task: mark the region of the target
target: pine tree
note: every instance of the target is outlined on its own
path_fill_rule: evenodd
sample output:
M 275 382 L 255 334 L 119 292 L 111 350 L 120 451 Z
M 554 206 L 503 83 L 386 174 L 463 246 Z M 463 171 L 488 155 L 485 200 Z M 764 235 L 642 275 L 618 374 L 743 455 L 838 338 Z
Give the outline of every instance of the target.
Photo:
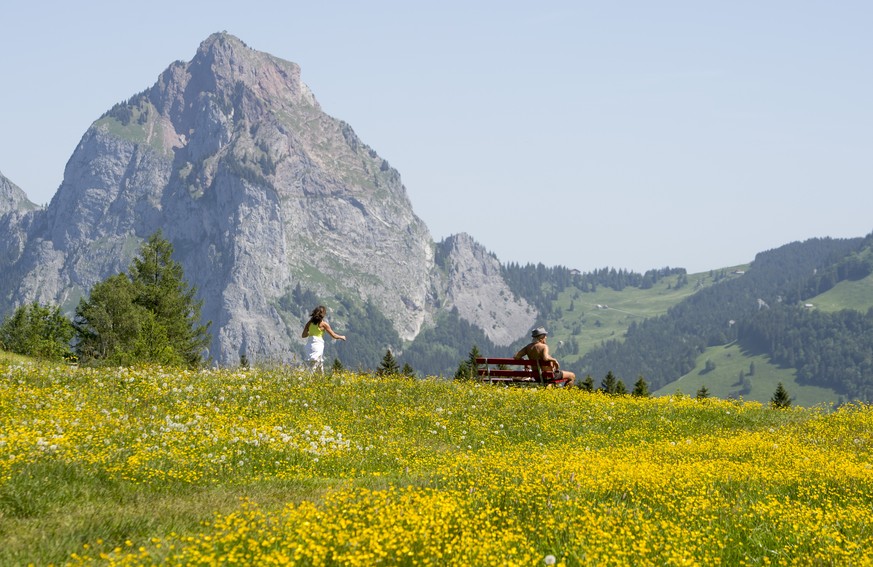
M 698 390 L 696 394 L 696 399 L 700 400 L 708 398 L 710 395 L 708 390 L 705 385 L 702 385 Z
M 791 398 L 781 382 L 779 382 L 770 402 L 771 408 L 778 409 L 788 408 L 791 404 Z
M 471 373 L 468 361 L 464 359 L 459 365 L 453 377 L 454 380 L 471 380 Z
M 594 382 L 592 377 L 589 373 L 583 381 L 580 386 L 580 388 L 588 392 L 594 392 Z
M 208 326 L 199 324 L 203 300 L 196 301 L 196 288 L 189 286 L 185 280 L 181 265 L 172 259 L 173 247 L 171 243 L 163 238 L 160 230 L 148 238 L 140 250 L 139 256 L 134 259 L 130 271 L 130 278 L 136 289 L 136 303 L 155 315 L 155 324 L 165 330 L 167 338 L 171 346 L 187 365 L 194 367 L 201 363 L 201 352 L 209 343 Z
M 76 348 L 83 362 L 98 361 L 114 364 L 127 365 L 137 362 L 133 359 L 133 346 L 140 332 L 146 309 L 134 303 L 135 293 L 133 284 L 125 274 L 119 273 L 93 285 L 88 298 L 81 298 L 73 322 L 78 338 Z
M 650 393 L 648 388 L 648 384 L 645 380 L 641 374 L 639 378 L 635 384 L 632 393 L 633 396 L 640 397 L 650 397 Z
M 336 373 L 343 372 L 345 369 L 344 365 L 341 362 L 338 358 L 334 358 L 331 371 L 332 373 Z
M 391 376 L 399 374 L 400 369 L 398 364 L 390 349 L 388 349 L 379 366 L 376 372 L 377 376 Z
M 456 380 L 471 380 L 478 376 L 478 364 L 475 360 L 482 356 L 476 345 L 473 345 L 466 359 L 460 363 L 455 373 L 454 378 Z
M 604 393 L 609 394 L 614 394 L 616 391 L 616 382 L 618 381 L 610 369 L 605 377 L 601 383 L 601 389 Z
M 469 368 L 471 372 L 471 377 L 476 374 L 476 370 L 478 369 L 478 364 L 475 359 L 482 357 L 477 345 L 474 344 L 471 349 L 468 355 L 467 363 Z
M 405 362 L 401 372 L 403 376 L 414 378 L 415 374 L 414 370 L 411 365 L 407 362 L 406 364 Z
M 13 314 L 0 325 L 0 345 L 3 349 L 23 355 L 59 361 L 71 354 L 70 342 L 75 333 L 72 323 L 60 313 L 60 308 L 56 306 L 44 306 L 36 302 L 18 307 Z
M 210 341 L 208 330 L 210 323 L 203 325 L 199 324 L 202 302 L 194 299 L 197 290 L 185 283 L 181 266 L 170 258 L 174 247 L 158 231 L 143 244 L 137 257 L 132 263 L 129 276 L 122 273 L 114 275 L 94 285 L 88 297 L 80 300 L 73 323 L 79 338 L 77 349 L 83 359 L 118 364 L 129 364 L 144 362 L 195 367 L 202 363 L 202 352 Z
M 626 387 L 624 383 L 620 378 L 616 383 L 615 392 L 616 395 L 626 395 L 627 391 Z

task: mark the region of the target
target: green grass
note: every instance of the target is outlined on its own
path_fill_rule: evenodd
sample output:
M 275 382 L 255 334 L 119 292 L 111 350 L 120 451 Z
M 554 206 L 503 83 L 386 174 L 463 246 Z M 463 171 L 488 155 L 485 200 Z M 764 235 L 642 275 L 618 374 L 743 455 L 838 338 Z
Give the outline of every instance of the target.
M 0 485 L 0 529 L 0 543 L 0 565 L 22 564 L 35 558 L 40 558 L 39 563 L 62 563 L 85 544 L 103 541 L 119 543 L 128 540 L 144 542 L 153 534 L 192 533 L 219 514 L 229 514 L 238 509 L 241 498 L 255 499 L 268 509 L 279 509 L 284 503 L 318 498 L 336 482 L 297 482 L 270 480 L 241 486 L 223 485 L 200 486 L 178 483 L 151 486 L 114 478 L 102 471 L 76 463 L 31 463 L 21 468 L 10 481 Z
M 677 276 L 667 277 L 648 290 L 629 287 L 620 292 L 602 287 L 592 294 L 569 290 L 562 293 L 556 303 L 563 313 L 560 321 L 552 324 L 550 345 L 555 355 L 570 369 L 590 350 L 611 339 L 623 340 L 631 322 L 665 314 L 670 308 L 697 291 L 714 283 L 709 272 L 688 275 L 689 286 L 675 289 Z M 654 395 L 668 395 L 679 391 L 693 396 L 704 384 L 712 395 L 724 398 L 735 397 L 767 403 L 781 381 L 792 397 L 794 404 L 808 407 L 824 403 L 838 403 L 842 398 L 832 390 L 814 386 L 801 386 L 796 383 L 795 371 L 771 364 L 767 356 L 747 354 L 734 344 L 708 348 L 698 359 L 694 370 L 656 391 Z M 829 291 L 809 300 L 816 308 L 826 311 L 853 309 L 864 312 L 873 307 L 873 274 L 861 280 L 841 282 Z M 739 377 L 740 372 L 748 374 L 751 363 L 755 365 L 756 375 L 749 378 L 750 388 L 744 388 Z M 748 266 L 744 265 L 716 270 L 735 278 L 734 272 L 747 270 Z M 715 364 L 715 370 L 705 372 L 707 359 Z M 578 355 L 570 345 L 573 340 L 578 344 Z
M 31 358 L 6 351 L 0 350 L 0 363 L 15 363 L 34 362 Z
M 854 281 L 842 281 L 828 291 L 808 300 L 807 303 L 813 304 L 815 308 L 828 312 L 833 312 L 845 309 L 850 309 L 865 312 L 873 307 L 873 274 L 862 279 Z
M 670 396 L 643 399 L 560 388 L 532 389 L 495 387 L 467 382 L 397 379 L 345 373 L 325 378 L 287 368 L 187 371 L 164 368 L 73 368 L 61 365 L 0 363 L 0 565 L 72 565 L 215 564 L 382 565 L 445 564 L 486 565 L 504 558 L 509 564 L 534 565 L 553 554 L 559 565 L 618 564 L 863 564 L 873 524 L 873 478 L 870 474 L 872 412 L 867 408 L 773 410 L 756 403 Z
M 589 351 L 606 340 L 615 339 L 623 340 L 627 330 L 633 322 L 665 314 L 673 306 L 700 290 L 712 285 L 714 281 L 709 272 L 688 275 L 688 284 L 677 289 L 676 284 L 680 276 L 672 276 L 662 279 L 650 289 L 627 287 L 620 292 L 601 286 L 594 292 L 586 293 L 573 289 L 563 291 L 554 305 L 563 311 L 560 321 L 552 323 L 550 329 L 550 344 L 554 354 L 569 368 Z M 731 277 L 738 277 L 733 272 L 746 269 L 747 265 L 721 269 Z M 578 354 L 568 346 L 574 340 L 578 345 Z
M 654 392 L 653 395 L 669 395 L 679 392 L 693 397 L 701 387 L 705 386 L 711 396 L 719 398 L 739 398 L 768 404 L 780 381 L 792 398 L 792 404 L 805 407 L 810 407 L 825 403 L 836 403 L 840 401 L 839 395 L 830 389 L 814 386 L 801 386 L 796 383 L 796 373 L 794 369 L 782 368 L 771 363 L 766 355 L 748 355 L 735 343 L 723 346 L 710 347 L 698 357 L 695 369 L 671 383 Z M 751 388 L 746 392 L 739 373 L 743 373 Z M 706 371 L 707 360 L 715 366 L 712 370 Z M 750 375 L 751 365 L 754 365 L 754 375 Z

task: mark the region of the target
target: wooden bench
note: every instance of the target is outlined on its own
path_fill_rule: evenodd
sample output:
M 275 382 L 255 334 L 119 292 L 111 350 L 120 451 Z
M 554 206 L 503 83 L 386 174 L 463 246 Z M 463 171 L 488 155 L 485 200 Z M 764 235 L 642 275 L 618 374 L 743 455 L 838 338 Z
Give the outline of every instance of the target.
M 566 378 L 556 378 L 550 364 L 546 367 L 541 367 L 539 361 L 524 359 L 485 357 L 476 358 L 477 371 L 480 381 L 497 384 L 516 385 L 546 385 L 567 386 L 570 381 Z

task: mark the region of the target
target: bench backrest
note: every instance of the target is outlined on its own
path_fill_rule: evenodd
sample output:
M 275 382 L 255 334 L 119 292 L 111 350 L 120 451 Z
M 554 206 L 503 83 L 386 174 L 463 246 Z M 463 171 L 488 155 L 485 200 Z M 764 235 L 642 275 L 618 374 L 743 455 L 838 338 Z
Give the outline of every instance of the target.
M 476 359 L 478 375 L 484 379 L 489 377 L 508 378 L 534 378 L 541 382 L 553 379 L 555 376 L 550 363 L 544 363 L 534 360 L 509 358 L 481 357 Z

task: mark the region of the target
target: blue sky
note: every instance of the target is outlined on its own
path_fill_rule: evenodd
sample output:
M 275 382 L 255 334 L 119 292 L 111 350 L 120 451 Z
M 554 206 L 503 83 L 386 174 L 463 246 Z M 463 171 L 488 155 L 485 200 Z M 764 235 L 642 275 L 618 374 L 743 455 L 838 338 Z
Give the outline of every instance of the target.
M 437 240 L 465 231 L 504 261 L 539 262 L 587 271 L 606 266 L 640 271 L 670 265 L 700 271 L 752 261 L 755 253 L 808 237 L 861 237 L 873 231 L 873 5 L 865 1 L 459 2 L 352 2 L 100 1 L 72 3 L 36 1 L 4 7 L 0 49 L 0 170 L 40 205 L 49 201 L 62 181 L 64 166 L 89 125 L 111 106 L 151 86 L 171 61 L 192 59 L 199 44 L 215 31 L 231 32 L 253 48 L 301 64 L 302 76 L 326 112 L 349 123 L 362 139 L 399 170 L 415 210 Z

